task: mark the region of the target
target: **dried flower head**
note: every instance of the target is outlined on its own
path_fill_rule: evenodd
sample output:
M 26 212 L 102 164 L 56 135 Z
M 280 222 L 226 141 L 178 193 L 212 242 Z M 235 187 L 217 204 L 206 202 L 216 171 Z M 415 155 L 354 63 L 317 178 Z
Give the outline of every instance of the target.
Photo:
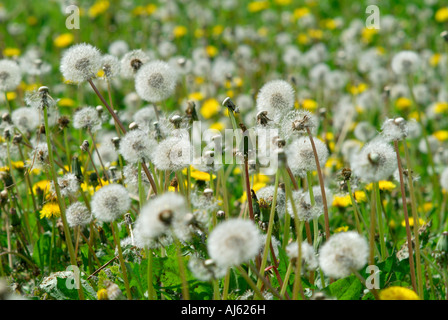
M 2 59 L 0 62 L 0 92 L 4 92 L 11 91 L 15 90 L 20 83 L 21 79 L 21 72 L 20 68 L 17 63 L 11 60 L 6 59 Z
M 74 113 L 73 122 L 73 127 L 76 129 L 83 129 L 89 131 L 93 133 L 101 129 L 102 122 L 97 109 L 93 107 L 88 106 L 82 108 Z
M 60 70 L 65 79 L 74 83 L 80 83 L 95 78 L 101 67 L 101 55 L 99 50 L 95 47 L 89 44 L 84 43 L 82 44 L 76 44 L 65 51 L 61 60 Z
M 84 203 L 79 202 L 75 202 L 68 207 L 66 213 L 67 221 L 70 227 L 74 228 L 74 227 L 87 225 L 91 222 L 92 218 L 92 216 L 90 212 Z
M 131 201 L 127 190 L 122 185 L 116 184 L 110 184 L 100 188 L 99 190 L 94 193 L 91 203 L 92 212 L 96 218 L 100 221 L 106 222 L 110 222 L 114 221 L 124 214 L 130 207 Z
M 167 63 L 159 60 L 149 62 L 140 68 L 135 77 L 135 88 L 138 95 L 144 100 L 150 102 L 158 102 L 166 99 L 173 94 L 177 81 L 177 75 L 174 69 Z
M 133 78 L 142 66 L 150 60 L 150 58 L 144 51 L 140 49 L 136 49 L 129 52 L 124 55 L 120 61 L 121 69 L 121 74 L 123 78 L 129 79 Z
M 303 136 L 295 140 L 290 144 L 286 146 L 286 153 L 288 161 L 289 166 L 294 175 L 298 175 L 305 178 L 307 171 L 312 171 L 316 170 L 316 163 L 312 146 L 309 137 Z M 321 167 L 325 165 L 329 154 L 328 149 L 324 142 L 318 139 L 314 139 L 314 142 L 319 163 Z
M 382 135 L 386 141 L 393 141 L 402 140 L 406 138 L 408 134 L 408 128 L 407 123 L 405 119 L 401 117 L 397 117 L 399 118 L 391 119 L 386 119 L 382 126 Z
M 132 163 L 137 163 L 140 161 L 149 161 L 149 160 L 157 145 L 156 141 L 148 135 L 148 133 L 144 131 L 139 129 L 135 129 L 127 132 L 124 137 L 120 141 L 119 152 L 127 162 Z
M 322 246 L 319 252 L 319 264 L 322 270 L 327 276 L 335 278 L 342 278 L 350 275 L 351 273 L 360 269 L 366 264 L 369 252 L 368 244 L 364 237 L 353 231 L 349 231 L 332 235 L 328 241 Z
M 208 238 L 207 246 L 210 257 L 219 265 L 225 267 L 237 266 L 254 258 L 259 252 L 262 242 L 261 235 L 253 221 L 233 218 L 219 224 L 212 230 Z
M 176 193 L 166 193 L 151 199 L 145 204 L 135 224 L 136 235 L 137 241 L 145 247 L 152 247 L 158 238 L 168 235 L 176 234 L 179 238 L 179 235 L 183 236 L 183 229 L 187 228 L 185 216 L 187 215 L 185 199 L 180 195 Z
M 294 108 L 295 94 L 294 90 L 289 83 L 283 80 L 272 80 L 262 86 L 258 94 L 256 104 L 258 111 L 268 111 L 267 116 L 274 120 L 279 118 L 286 112 Z
M 383 180 L 387 180 L 388 177 L 393 174 L 397 166 L 394 149 L 386 142 L 382 140 L 375 140 L 365 145 L 358 153 L 352 157 L 351 166 L 353 174 L 357 176 L 362 180 L 366 182 L 373 182 Z

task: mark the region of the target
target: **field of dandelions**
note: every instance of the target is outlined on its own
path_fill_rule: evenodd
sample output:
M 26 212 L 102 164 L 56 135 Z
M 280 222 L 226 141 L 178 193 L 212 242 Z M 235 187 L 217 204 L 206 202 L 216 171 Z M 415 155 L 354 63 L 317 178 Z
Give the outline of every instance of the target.
M 103 0 L 6 1 L 0 1 L 0 299 L 73 300 L 448 300 L 448 229 L 447 210 L 448 166 L 448 31 L 448 5 L 442 0 L 389 1 L 239 0 L 161 0 L 155 1 Z M 225 145 L 225 132 L 237 133 L 234 145 Z M 377 5 L 377 17 L 365 12 L 368 5 Z M 368 17 L 376 19 L 377 28 L 367 28 Z M 276 166 L 270 173 L 264 170 L 273 158 Z M 262 140 L 262 132 L 277 133 Z M 258 139 L 246 139 L 248 131 Z

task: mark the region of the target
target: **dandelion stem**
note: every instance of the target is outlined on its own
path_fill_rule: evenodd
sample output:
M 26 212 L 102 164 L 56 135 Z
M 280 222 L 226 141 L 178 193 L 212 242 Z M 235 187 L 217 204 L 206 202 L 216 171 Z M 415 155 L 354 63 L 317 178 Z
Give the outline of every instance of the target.
M 398 169 L 400 181 L 401 192 L 403 208 L 405 220 L 406 228 L 407 240 L 409 256 L 410 273 L 412 285 L 415 292 L 418 292 L 416 283 L 415 274 L 415 269 L 414 264 L 412 238 L 408 214 L 406 196 L 403 176 L 403 172 L 401 160 L 399 153 L 398 143 L 395 139 L 394 144 L 395 150 L 397 157 Z
M 266 235 L 266 240 L 263 252 L 261 264 L 259 273 L 263 275 L 267 260 L 267 257 L 269 253 L 268 251 L 270 247 L 271 241 L 272 232 L 274 223 L 275 210 L 277 202 L 278 187 L 279 181 L 279 171 L 277 171 L 275 178 L 274 193 L 271 205 L 270 215 L 268 225 L 268 229 Z M 260 289 L 262 284 L 262 279 L 259 277 L 257 284 L 257 285 Z
M 415 248 L 415 257 L 416 261 L 417 277 L 418 293 L 421 299 L 423 296 L 423 279 L 421 262 L 420 247 L 419 222 L 419 218 L 417 208 L 417 201 L 416 199 L 411 168 L 411 162 L 408 147 L 405 140 L 403 144 L 405 154 L 405 158 L 408 170 L 408 183 L 411 200 L 411 210 L 414 222 L 413 226 L 414 230 Z
M 266 300 L 265 299 L 258 287 L 256 285 L 249 276 L 242 266 L 238 265 L 237 268 L 250 287 L 253 289 L 255 295 L 257 295 L 259 299 L 264 300 Z
M 380 243 L 381 257 L 381 261 L 388 257 L 388 253 L 386 247 L 384 237 L 384 229 L 382 216 L 383 216 L 382 208 L 381 203 L 380 191 L 379 187 L 379 183 L 378 181 L 373 183 L 373 190 L 376 203 L 376 207 L 378 218 L 378 223 L 379 237 Z
M 327 202 L 325 188 L 323 177 L 316 149 L 312 135 L 309 127 L 306 127 L 307 132 L 311 143 L 315 159 L 317 172 L 318 174 L 319 182 L 321 190 L 322 200 L 324 209 L 325 227 L 325 231 L 327 241 L 330 237 L 329 220 L 329 219 Z
M 122 254 L 121 243 L 120 245 L 118 225 L 117 227 L 117 221 L 115 221 L 111 223 L 111 229 L 116 247 L 117 247 L 118 255 L 119 260 L 122 271 L 123 279 L 125 285 L 127 297 L 128 300 L 132 300 L 132 296 L 127 275 L 127 271 L 124 259 Z
M 177 255 L 178 263 L 179 273 L 182 283 L 182 296 L 183 300 L 190 300 L 190 298 L 187 280 L 182 256 L 181 247 L 180 241 L 179 241 L 176 236 L 174 240 L 175 243 Z
M 50 138 L 50 130 L 48 122 L 48 115 L 47 106 L 44 106 L 43 110 L 44 112 L 44 122 L 48 152 L 50 168 L 50 171 L 54 185 L 61 214 L 61 218 L 63 225 L 66 243 L 67 245 L 70 257 L 70 261 L 73 266 L 77 266 L 77 264 L 74 250 L 70 232 L 66 218 L 65 204 L 61 195 L 54 163 L 53 152 L 52 146 Z M 78 291 L 79 299 L 84 301 L 84 295 L 83 290 L 81 286 L 79 286 Z
M 113 118 L 115 122 L 120 128 L 123 134 L 127 132 L 124 126 L 114 111 L 106 101 L 99 91 L 96 87 L 91 79 L 88 80 L 88 81 L 92 88 L 105 106 Z M 149 180 L 155 194 L 157 194 L 157 191 L 156 186 L 154 180 L 145 163 L 142 163 L 142 165 L 143 169 Z
M 361 215 L 358 208 L 351 188 L 351 184 L 349 178 L 346 182 L 348 191 L 350 195 L 350 198 L 352 203 L 352 207 L 353 207 L 356 224 L 356 227 L 359 234 L 362 234 L 362 231 L 359 219 L 360 214 Z

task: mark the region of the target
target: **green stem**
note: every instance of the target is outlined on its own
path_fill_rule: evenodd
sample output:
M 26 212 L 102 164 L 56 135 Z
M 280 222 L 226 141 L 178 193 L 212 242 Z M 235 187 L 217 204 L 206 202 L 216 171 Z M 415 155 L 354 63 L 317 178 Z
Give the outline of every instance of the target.
M 376 206 L 378 218 L 378 223 L 379 237 L 380 243 L 381 257 L 381 261 L 382 261 L 388 257 L 388 253 L 386 247 L 384 237 L 384 231 L 383 220 L 382 218 L 383 214 L 381 204 L 381 199 L 380 194 L 379 183 L 378 181 L 373 183 L 373 190 L 376 203 Z
M 182 283 L 182 299 L 185 300 L 190 300 L 189 290 L 186 275 L 181 249 L 181 244 L 179 240 L 178 240 L 176 236 L 174 240 L 175 243 L 178 262 L 179 273 Z
M 66 218 L 65 204 L 61 195 L 59 185 L 57 180 L 57 176 L 54 162 L 52 145 L 50 138 L 50 128 L 48 122 L 48 113 L 46 105 L 43 109 L 44 113 L 44 121 L 46 141 L 47 142 L 50 171 L 54 185 L 55 191 L 56 191 L 57 199 L 61 214 L 61 219 L 63 224 L 64 232 L 69 253 L 70 257 L 70 261 L 73 266 L 77 266 L 73 245 L 70 232 Z M 81 286 L 79 286 L 78 293 L 80 300 L 84 300 L 84 295 L 83 290 Z
M 125 285 L 127 298 L 128 300 L 132 300 L 132 295 L 130 289 L 127 273 L 127 271 L 122 252 L 119 236 L 119 232 L 117 224 L 117 222 L 115 221 L 111 223 L 111 229 L 116 247 L 117 247 L 118 255 L 119 260 L 121 269 L 122 269 L 123 279 Z

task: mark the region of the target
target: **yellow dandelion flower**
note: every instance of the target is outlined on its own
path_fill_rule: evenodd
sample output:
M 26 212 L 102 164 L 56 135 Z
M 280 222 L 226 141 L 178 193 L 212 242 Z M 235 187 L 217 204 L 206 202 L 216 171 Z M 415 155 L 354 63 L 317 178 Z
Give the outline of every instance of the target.
M 392 218 L 389 222 L 389 226 L 391 229 L 395 229 L 397 226 L 396 221 L 393 219 Z
M 67 98 L 61 98 L 60 100 L 59 98 L 58 104 L 59 106 L 64 107 L 74 107 L 75 105 L 75 101 L 73 99 Z
M 348 194 L 344 196 L 334 196 L 333 199 L 332 205 L 336 207 L 347 207 L 351 205 L 352 203 L 351 199 L 349 194 Z
M 414 291 L 407 288 L 396 286 L 392 286 L 388 288 L 381 290 L 379 294 L 380 300 L 417 300 L 421 299 L 419 297 Z
M 296 9 L 295 9 L 293 13 L 293 16 L 296 20 L 301 18 L 305 16 L 310 14 L 310 12 L 309 8 L 305 7 L 301 7 Z
M 51 184 L 52 183 L 48 180 L 41 180 L 33 185 L 32 189 L 34 194 L 36 194 L 38 191 L 39 190 L 45 194 L 49 192 Z
M 249 2 L 247 9 L 248 7 L 248 11 L 253 13 L 255 12 L 259 12 L 268 8 L 269 8 L 269 2 L 267 1 L 254 1 L 250 3 Z
M 208 45 L 206 48 L 206 52 L 209 57 L 213 57 L 217 55 L 218 53 L 218 48 L 212 45 Z
M 184 36 L 188 33 L 188 29 L 184 26 L 176 26 L 173 30 L 173 36 L 176 38 L 180 38 Z
M 292 0 L 275 0 L 275 3 L 279 5 L 285 6 L 291 4 L 292 2 Z
M 199 85 L 204 83 L 204 81 L 205 81 L 203 77 L 201 77 L 197 76 L 196 78 L 195 76 L 195 83 Z
M 214 37 L 221 35 L 224 30 L 224 27 L 221 25 L 217 25 L 212 28 L 212 32 L 213 36 L 216 36 Z
M 221 131 L 225 129 L 225 125 L 221 122 L 218 122 L 214 123 L 208 128 L 216 130 Z
M 257 30 L 258 35 L 262 37 L 266 37 L 268 34 L 268 30 L 269 32 L 268 28 L 264 27 L 262 27 Z
M 429 61 L 431 66 L 437 66 L 439 63 L 441 59 L 442 55 L 440 53 L 436 53 L 431 56 Z
M 95 18 L 105 12 L 106 12 L 110 5 L 109 1 L 105 0 L 101 0 L 96 2 L 89 8 L 88 12 L 88 16 L 92 18 Z
M 204 97 L 202 93 L 200 92 L 194 92 L 190 94 L 189 93 L 188 99 L 193 100 L 200 101 L 204 99 Z
M 431 202 L 427 202 L 423 204 L 421 209 L 426 212 L 430 211 L 433 207 L 433 203 Z
M 405 110 L 410 108 L 412 104 L 412 101 L 410 99 L 403 97 L 401 97 L 397 99 L 395 103 L 396 107 L 401 111 Z
M 41 210 L 40 211 L 40 219 L 47 218 L 49 219 L 53 217 L 57 218 L 60 217 L 61 212 L 58 204 L 53 202 L 49 202 L 45 204 L 44 204 Z
M 367 197 L 365 192 L 363 191 L 355 191 L 354 194 L 354 198 L 356 201 L 357 202 L 365 202 L 367 201 Z
M 200 111 L 201 115 L 206 119 L 208 119 L 215 115 L 220 111 L 221 107 L 220 103 L 215 99 L 214 98 L 210 98 L 210 99 L 205 100 L 202 105 Z
M 436 139 L 440 141 L 444 141 L 448 140 L 448 130 L 439 130 L 435 132 L 434 131 L 433 135 Z
M 266 185 L 266 183 L 261 182 L 257 182 L 253 184 L 254 185 L 250 188 L 256 192 L 265 187 Z M 246 200 L 247 202 L 247 195 L 245 191 L 242 196 L 239 200 L 239 202 L 244 203 Z
M 307 37 L 309 36 L 303 33 L 299 33 L 297 37 L 297 42 L 300 44 L 305 45 L 309 43 L 310 41 L 309 37 Z
M 375 35 L 378 33 L 378 30 L 374 28 L 364 28 L 361 33 L 361 37 L 363 42 L 366 43 L 370 43 Z
M 435 15 L 435 20 L 438 22 L 444 22 L 448 21 L 448 7 L 445 7 L 438 9 Z
M 105 288 L 98 290 L 97 294 L 98 300 L 108 300 L 108 293 L 107 289 L 103 289 Z
M 448 111 L 448 103 L 446 102 L 436 102 L 434 108 L 434 113 L 439 114 L 444 113 Z
M 349 92 L 353 95 L 357 95 L 365 91 L 368 87 L 366 83 L 361 83 L 357 85 L 353 85 L 349 86 Z
M 304 99 L 302 102 L 302 107 L 307 110 L 312 111 L 316 110 L 318 106 L 317 102 L 315 100 L 311 99 Z
M 413 217 L 409 217 L 409 223 L 410 227 L 413 227 L 414 225 L 414 221 Z M 421 226 L 427 223 L 422 219 L 420 218 L 418 220 L 419 222 L 419 226 Z M 406 227 L 406 222 L 404 219 L 401 223 L 402 228 L 403 227 Z
M 319 29 L 309 29 L 308 32 L 308 36 L 309 34 L 310 38 L 320 40 L 323 38 L 323 31 Z
M 337 233 L 343 232 L 347 232 L 349 228 L 348 226 L 342 226 L 340 227 L 335 229 L 334 232 Z
M 146 14 L 151 15 L 156 12 L 157 8 L 158 7 L 154 4 L 150 4 L 145 7 Z
M 338 26 L 337 22 L 335 21 L 337 20 L 331 19 L 326 19 L 325 21 L 324 19 L 323 27 L 327 29 L 332 30 L 336 29 Z
M 379 181 L 379 189 L 383 191 L 390 191 L 396 188 L 396 184 L 392 183 L 394 182 L 384 180 L 380 180 L 382 181 Z M 373 184 L 371 183 L 366 186 L 366 190 L 371 191 L 373 186 Z
M 215 177 L 217 176 L 212 174 L 212 177 L 209 173 L 195 170 L 193 171 L 191 171 L 191 178 L 196 179 L 194 180 L 206 181 L 210 181 L 210 178 L 213 179 L 217 178 Z
M 17 98 L 17 94 L 14 92 L 7 92 L 6 95 L 7 100 L 10 101 L 11 101 Z
M 74 37 L 72 33 L 65 33 L 56 37 L 53 42 L 56 47 L 60 48 L 64 48 L 68 46 L 73 43 L 74 39 Z
M 197 38 L 201 38 L 205 36 L 205 31 L 201 28 L 197 28 L 196 30 L 195 28 L 194 35 Z
M 20 56 L 21 51 L 19 50 L 21 49 L 8 47 L 3 50 L 3 55 L 6 57 L 15 57 Z

